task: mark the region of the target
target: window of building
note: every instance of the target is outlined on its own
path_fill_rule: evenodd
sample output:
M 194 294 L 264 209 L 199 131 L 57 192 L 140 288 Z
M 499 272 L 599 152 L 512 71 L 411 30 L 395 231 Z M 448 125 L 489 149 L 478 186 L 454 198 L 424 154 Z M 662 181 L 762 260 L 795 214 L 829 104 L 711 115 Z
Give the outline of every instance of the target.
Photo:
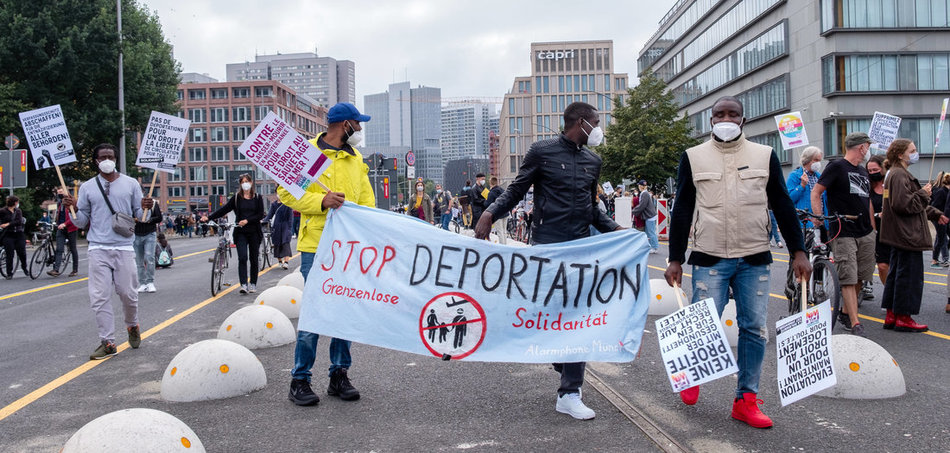
M 246 161 L 248 160 L 244 154 L 239 151 L 239 147 L 235 146 L 233 149 L 233 160 L 236 161 Z M 236 170 L 243 169 L 236 166 L 234 169 Z
M 948 28 L 950 5 L 950 0 L 821 0 L 821 20 L 822 32 L 854 29 L 863 31 L 868 29 L 911 28 Z
M 652 43 L 650 48 L 642 56 L 638 58 L 638 67 L 640 74 L 648 68 L 664 54 L 668 48 L 678 40 L 715 6 L 722 2 L 722 0 L 697 0 L 685 11 Z M 668 15 L 661 20 L 661 28 L 672 19 L 675 8 Z
M 839 156 L 845 154 L 844 139 L 851 132 L 866 131 L 870 129 L 871 117 L 859 117 L 857 118 L 829 118 L 824 121 L 824 137 L 825 154 L 831 156 Z M 924 155 L 933 154 L 936 132 L 939 127 L 939 119 L 932 117 L 914 117 L 907 115 L 902 115 L 902 121 L 898 133 L 898 137 L 907 138 L 913 140 L 917 147 L 920 154 Z M 950 134 L 950 128 L 944 128 L 939 141 L 946 143 Z M 937 154 L 950 154 L 950 150 L 946 147 L 938 147 Z
M 255 96 L 258 97 L 273 97 L 273 92 L 272 87 L 268 86 L 264 86 L 266 87 L 255 87 Z
M 745 117 L 750 121 L 789 109 L 788 94 L 788 73 L 741 93 L 736 96 L 743 104 Z M 693 137 L 705 135 L 711 132 L 711 107 L 690 116 L 690 123 L 693 128 Z
M 206 150 L 202 147 L 193 147 L 189 149 L 189 162 L 203 162 L 207 160 Z
M 790 163 L 790 151 L 784 149 L 778 131 L 765 134 L 747 137 L 748 140 L 752 142 L 770 146 L 776 153 L 780 163 Z
M 185 114 L 183 110 L 178 110 L 175 115 L 176 117 L 181 118 L 185 118 Z
M 255 121 L 260 121 L 264 119 L 271 110 L 270 106 L 254 106 L 255 114 Z
M 201 127 L 195 128 L 194 127 L 189 129 L 189 142 L 194 143 L 201 143 L 207 141 L 206 133 L 206 129 Z
M 190 166 L 189 169 L 189 180 L 194 182 L 198 182 L 207 181 L 207 167 L 203 166 Z
M 207 95 L 205 89 L 188 89 L 188 95 L 190 100 L 201 100 L 206 99 Z
M 245 122 L 250 121 L 250 107 L 234 107 L 232 110 L 232 122 Z
M 205 109 L 199 108 L 189 109 L 189 120 L 193 123 L 202 123 L 206 122 L 206 118 Z
M 228 108 L 211 108 L 211 122 L 215 123 L 224 122 L 228 121 Z
M 223 196 L 227 195 L 226 192 L 226 186 L 222 185 L 216 185 L 211 187 L 211 195 L 219 196 Z
M 249 87 L 239 87 L 232 89 L 232 96 L 235 98 L 246 98 L 250 97 L 250 91 Z
M 168 174 L 168 181 L 173 182 L 179 182 L 184 181 L 184 173 L 181 167 L 176 167 L 174 172 Z
M 214 99 L 227 99 L 227 89 L 225 88 L 214 88 L 212 89 L 211 90 L 211 98 Z
M 544 112 L 543 111 L 543 105 L 542 96 L 536 96 L 536 113 Z
M 184 191 L 182 186 L 169 186 L 168 189 L 168 196 L 171 198 L 179 198 L 184 196 Z
M 195 197 L 201 196 L 205 196 L 209 195 L 207 186 L 201 185 L 196 186 L 192 185 L 190 188 L 190 196 Z
M 180 101 L 184 99 L 184 94 L 183 90 L 177 90 L 177 94 L 176 97 L 178 101 Z
M 251 127 L 247 126 L 240 126 L 236 127 L 233 127 L 233 141 L 244 141 L 248 137 L 251 132 Z
M 877 92 L 900 91 L 910 92 L 927 91 L 946 91 L 950 86 L 950 53 L 927 53 L 925 54 L 831 55 L 822 59 L 822 88 L 825 95 L 854 92 Z
M 211 171 L 212 169 L 211 178 L 212 181 L 223 181 L 226 179 L 227 167 L 225 166 L 215 166 L 211 167 Z
M 220 126 L 211 128 L 211 142 L 219 142 L 228 141 L 228 128 Z

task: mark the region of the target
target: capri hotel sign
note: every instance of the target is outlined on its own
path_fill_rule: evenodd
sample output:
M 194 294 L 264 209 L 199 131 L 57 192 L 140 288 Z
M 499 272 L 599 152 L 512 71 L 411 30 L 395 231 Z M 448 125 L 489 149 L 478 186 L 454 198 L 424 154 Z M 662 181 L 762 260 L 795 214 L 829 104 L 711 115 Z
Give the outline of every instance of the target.
M 541 50 L 537 52 L 537 60 L 550 60 L 573 59 L 575 56 L 575 50 Z

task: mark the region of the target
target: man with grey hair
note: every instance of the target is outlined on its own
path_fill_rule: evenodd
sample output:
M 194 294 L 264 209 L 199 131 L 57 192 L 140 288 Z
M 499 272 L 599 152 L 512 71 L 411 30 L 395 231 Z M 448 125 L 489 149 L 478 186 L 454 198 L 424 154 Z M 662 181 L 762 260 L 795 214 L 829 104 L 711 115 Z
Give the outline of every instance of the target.
M 786 187 L 796 209 L 805 210 L 811 212 L 811 192 L 821 176 L 820 171 L 824 154 L 821 149 L 815 146 L 808 146 L 802 151 L 800 159 L 801 166 L 792 171 L 787 178 Z M 793 299 L 796 291 L 796 280 L 790 265 L 787 271 L 786 287 L 784 293 L 789 300 Z

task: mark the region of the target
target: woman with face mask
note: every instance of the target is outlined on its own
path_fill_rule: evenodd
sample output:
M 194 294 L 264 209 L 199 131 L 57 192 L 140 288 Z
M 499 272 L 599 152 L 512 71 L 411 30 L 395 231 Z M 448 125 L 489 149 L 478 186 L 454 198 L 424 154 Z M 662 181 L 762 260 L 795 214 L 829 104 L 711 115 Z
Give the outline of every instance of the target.
M 890 269 L 885 285 L 882 306 L 887 311 L 883 328 L 906 332 L 926 332 L 928 327 L 913 320 L 910 316 L 919 314 L 923 287 L 923 264 L 922 251 L 931 249 L 932 241 L 927 220 L 935 221 L 944 226 L 950 221 L 940 210 L 929 205 L 932 187 L 929 183 L 922 187 L 918 181 L 908 170 L 908 166 L 916 163 L 919 158 L 915 144 L 909 139 L 896 139 L 889 145 L 885 165 L 889 169 L 884 181 L 884 197 L 882 207 L 880 234 L 881 241 L 891 246 Z
M 208 216 L 202 217 L 203 222 L 220 218 L 232 211 L 235 213 L 235 227 L 233 231 L 233 238 L 238 254 L 240 293 L 244 294 L 256 292 L 256 285 L 258 278 L 260 245 L 263 237 L 261 222 L 265 215 L 263 198 L 255 192 L 250 174 L 242 174 L 239 179 L 240 187 L 237 193 L 223 206 Z M 250 263 L 250 276 L 248 276 L 248 259 Z
M 13 279 L 13 258 L 15 252 L 23 270 L 26 275 L 30 275 L 27 267 L 26 250 L 26 237 L 24 232 L 25 220 L 19 207 L 19 198 L 13 195 L 6 198 L 6 207 L 0 209 L 0 226 L 3 230 L 2 237 L 2 244 L 5 250 L 5 263 L 0 263 L 0 265 L 5 265 L 6 275 L 5 279 Z
M 935 228 L 935 235 L 932 256 L 931 268 L 935 268 L 948 267 L 948 247 L 947 226 L 932 222 Z M 950 175 L 946 175 L 941 171 L 936 180 L 936 186 L 933 188 L 930 205 L 942 211 L 948 199 L 948 183 L 950 183 Z
M 410 215 L 417 217 L 434 225 L 435 221 L 433 217 L 433 207 L 432 202 L 428 194 L 425 193 L 425 187 L 422 181 L 415 183 L 414 189 L 414 193 L 411 199 L 409 210 Z

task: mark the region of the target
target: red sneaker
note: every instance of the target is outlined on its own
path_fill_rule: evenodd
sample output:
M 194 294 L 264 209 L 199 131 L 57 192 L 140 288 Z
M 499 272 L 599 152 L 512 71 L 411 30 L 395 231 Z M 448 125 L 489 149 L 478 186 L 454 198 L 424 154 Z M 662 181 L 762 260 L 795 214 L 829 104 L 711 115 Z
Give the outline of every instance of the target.
M 894 313 L 891 309 L 887 309 L 883 326 L 883 328 L 887 330 L 891 330 L 895 328 L 896 318 Z
M 681 400 L 687 405 L 694 405 L 697 403 L 699 394 L 699 386 L 694 386 L 681 391 L 680 394 Z
M 924 332 L 928 331 L 928 325 L 919 324 L 912 319 L 909 315 L 896 315 L 896 322 L 894 328 L 895 331 L 908 332 Z
M 756 393 L 744 393 L 742 398 L 735 399 L 732 411 L 732 418 L 739 420 L 755 428 L 769 428 L 773 426 L 773 422 L 769 417 L 762 413 L 758 406 L 764 401 L 757 399 Z

